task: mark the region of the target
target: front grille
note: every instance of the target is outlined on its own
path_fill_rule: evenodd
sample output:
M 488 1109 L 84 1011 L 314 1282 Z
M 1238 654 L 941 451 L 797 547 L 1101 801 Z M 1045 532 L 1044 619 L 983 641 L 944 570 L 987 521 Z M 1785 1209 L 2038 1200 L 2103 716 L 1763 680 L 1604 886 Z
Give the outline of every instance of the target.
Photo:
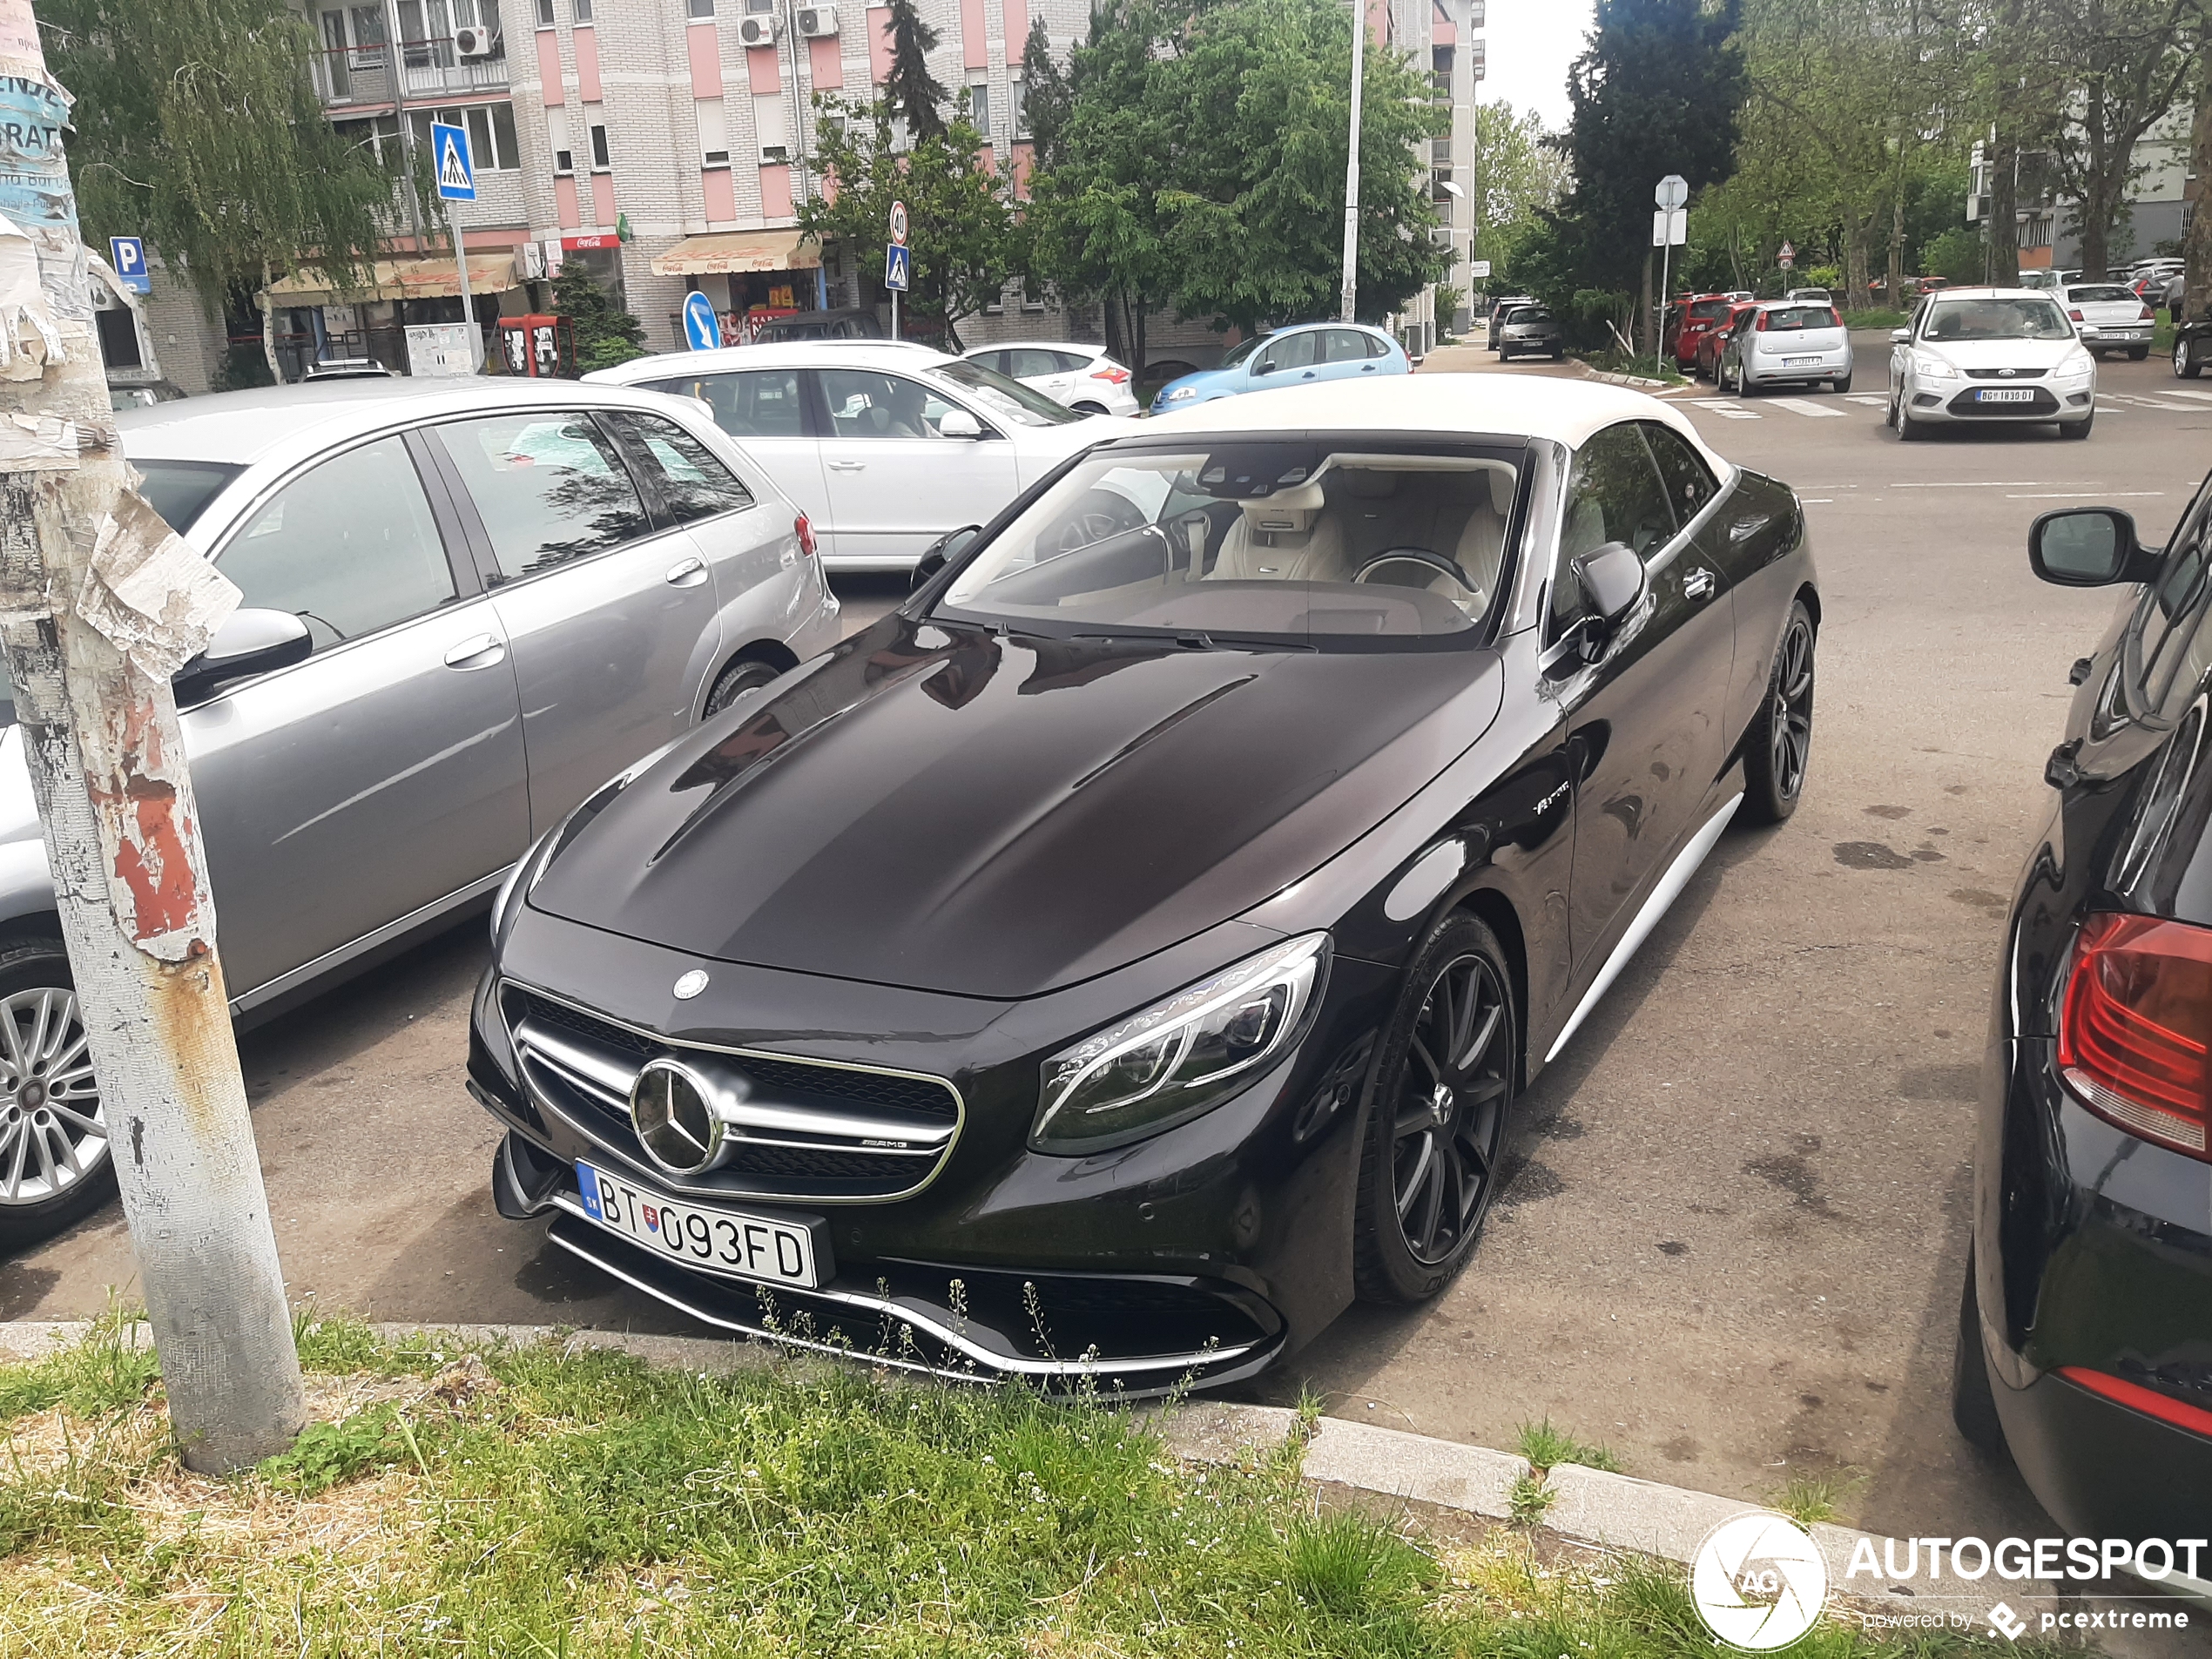
M 948 1155 L 961 1123 L 961 1102 L 949 1083 L 933 1079 L 670 1042 L 511 983 L 502 987 L 501 1005 L 529 1099 L 662 1186 L 705 1197 L 753 1197 L 784 1201 L 854 1201 L 901 1197 L 927 1184 Z M 647 1061 L 665 1055 L 741 1073 L 747 1088 L 726 1132 L 725 1152 L 713 1168 L 687 1175 L 671 1171 L 649 1157 L 637 1133 L 628 1108 L 631 1086 Z
M 1969 368 L 1963 371 L 1968 378 L 1979 380 L 2013 380 L 2021 381 L 2040 379 L 2045 371 L 2041 369 L 2023 368 L 2013 369 L 1995 368 Z
M 2030 388 L 2035 395 L 2031 401 L 1988 403 L 1977 402 L 1974 391 L 1963 391 L 1950 402 L 1949 411 L 1952 415 L 1964 418 L 2047 418 L 2060 408 L 2058 399 L 2047 388 L 2038 386 Z

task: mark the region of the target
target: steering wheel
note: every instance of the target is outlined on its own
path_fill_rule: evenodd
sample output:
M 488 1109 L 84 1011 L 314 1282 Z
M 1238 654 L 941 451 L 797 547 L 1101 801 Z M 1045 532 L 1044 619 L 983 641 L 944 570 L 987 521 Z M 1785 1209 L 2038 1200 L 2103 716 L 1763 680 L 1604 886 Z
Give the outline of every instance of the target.
M 1374 572 L 1393 563 L 1416 564 L 1433 573 L 1445 575 L 1467 593 L 1479 592 L 1457 564 L 1440 553 L 1423 548 L 1406 546 L 1386 550 L 1369 558 L 1359 566 L 1352 578 L 1354 583 L 1367 583 Z M 1410 585 L 1404 583 L 1392 583 L 1388 585 Z
M 1126 532 L 1145 527 L 1149 522 L 1140 508 L 1118 492 L 1100 489 L 1087 489 L 1062 518 L 1048 530 L 1042 539 L 1049 549 L 1055 553 L 1071 552 Z

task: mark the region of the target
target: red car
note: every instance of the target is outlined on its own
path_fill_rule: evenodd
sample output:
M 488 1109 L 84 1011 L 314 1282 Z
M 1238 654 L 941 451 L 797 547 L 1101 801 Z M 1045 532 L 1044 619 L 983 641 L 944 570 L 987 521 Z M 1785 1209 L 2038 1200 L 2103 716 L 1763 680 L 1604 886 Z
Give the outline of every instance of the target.
M 1716 380 L 1718 357 L 1736 324 L 1737 319 L 1744 313 L 1756 308 L 1756 301 L 1728 301 L 1723 314 L 1705 325 L 1696 341 L 1696 354 L 1690 367 L 1694 378 Z
M 1721 293 L 1689 296 L 1675 308 L 1681 320 L 1671 331 L 1671 346 L 1678 368 L 1689 369 L 1700 361 L 1700 342 L 1731 314 L 1737 303 Z

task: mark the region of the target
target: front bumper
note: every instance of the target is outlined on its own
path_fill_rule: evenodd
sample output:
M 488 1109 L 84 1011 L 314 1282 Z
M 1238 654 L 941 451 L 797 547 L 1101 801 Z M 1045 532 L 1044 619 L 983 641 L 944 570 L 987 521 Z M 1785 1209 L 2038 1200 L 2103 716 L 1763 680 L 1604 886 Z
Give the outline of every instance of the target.
M 495 1166 L 495 1189 L 503 1215 L 553 1215 L 550 1242 L 713 1325 L 955 1376 L 1013 1375 L 1045 1386 L 1094 1386 L 1136 1396 L 1247 1377 L 1312 1337 L 1349 1302 L 1359 1101 L 1372 1039 L 1393 988 L 1387 970 L 1339 956 L 1305 1037 L 1250 1088 L 1202 1116 L 1134 1145 L 1083 1158 L 1028 1150 L 1041 1055 L 1249 950 L 1262 931 L 1231 923 L 1136 967 L 1022 1003 L 992 1002 L 714 962 L 709 992 L 679 1003 L 668 990 L 692 958 L 524 908 L 479 990 L 472 1016 L 469 1092 L 509 1130 Z M 779 1164 L 674 1177 L 645 1157 L 620 1106 L 583 1098 L 525 1067 L 502 1003 L 503 991 L 551 983 L 576 1002 L 679 1051 L 724 1045 L 744 1067 L 772 1052 L 897 1076 L 943 1078 L 957 1105 L 953 1135 L 926 1169 L 886 1173 L 858 1160 L 846 1180 L 817 1179 L 819 1166 Z M 585 1215 L 573 1163 L 580 1156 L 668 1197 L 824 1224 L 835 1264 L 819 1291 L 772 1290 L 679 1265 L 600 1227 Z
M 2088 419 L 2094 412 L 2094 382 L 2036 381 L 2020 387 L 2001 388 L 1985 381 L 1971 381 L 1917 384 L 1907 406 L 1916 421 L 1971 424 L 2068 421 Z M 2033 395 L 2026 401 L 1984 401 L 1978 397 L 1979 391 L 2001 389 L 2027 390 Z

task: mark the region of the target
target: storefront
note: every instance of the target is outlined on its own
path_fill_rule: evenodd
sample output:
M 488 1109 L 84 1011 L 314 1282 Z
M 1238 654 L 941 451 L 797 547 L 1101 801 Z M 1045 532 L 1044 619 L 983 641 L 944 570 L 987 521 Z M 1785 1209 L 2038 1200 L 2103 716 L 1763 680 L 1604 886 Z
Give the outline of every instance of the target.
M 296 378 L 314 362 L 349 357 L 371 359 L 403 375 L 409 371 L 406 330 L 409 325 L 463 321 L 459 275 L 451 254 L 405 254 L 373 261 L 348 285 L 342 276 L 307 266 L 271 284 L 258 298 L 262 308 L 274 311 L 278 348 L 288 378 Z M 502 248 L 467 256 L 475 323 L 489 341 L 500 312 L 500 296 L 520 287 L 513 250 Z
M 799 311 L 825 308 L 827 296 L 819 246 L 802 243 L 802 232 L 785 230 L 708 233 L 691 237 L 651 260 L 655 274 L 685 278 L 689 290 L 706 293 L 720 319 L 725 344 L 748 344 L 766 321 Z

